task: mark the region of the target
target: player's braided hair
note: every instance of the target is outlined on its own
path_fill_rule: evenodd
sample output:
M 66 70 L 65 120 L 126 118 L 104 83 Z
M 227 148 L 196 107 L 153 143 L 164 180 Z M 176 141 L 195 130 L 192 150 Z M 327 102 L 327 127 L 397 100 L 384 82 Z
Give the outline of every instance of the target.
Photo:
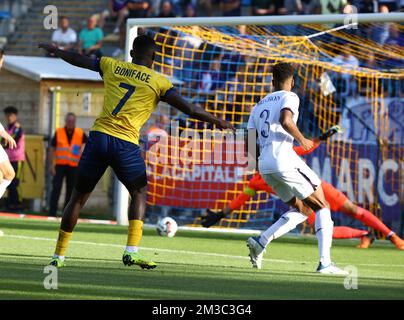
M 273 80 L 279 83 L 282 83 L 294 75 L 294 68 L 292 64 L 287 62 L 282 62 L 274 65 L 272 70 L 273 76 Z

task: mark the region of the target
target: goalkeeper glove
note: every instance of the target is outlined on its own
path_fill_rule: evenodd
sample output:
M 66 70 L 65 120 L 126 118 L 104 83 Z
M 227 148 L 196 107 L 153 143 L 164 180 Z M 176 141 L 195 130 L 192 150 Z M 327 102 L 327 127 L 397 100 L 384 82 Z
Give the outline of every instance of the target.
M 207 211 L 206 215 L 201 217 L 203 227 L 208 228 L 212 226 L 218 222 L 223 218 L 225 217 L 225 215 L 223 211 L 215 212 L 207 208 L 206 213 Z
M 337 133 L 343 133 L 344 131 L 344 130 L 341 126 L 337 125 L 334 126 L 330 128 L 325 132 L 319 136 L 319 138 L 322 142 L 323 141 L 327 139 L 333 135 Z

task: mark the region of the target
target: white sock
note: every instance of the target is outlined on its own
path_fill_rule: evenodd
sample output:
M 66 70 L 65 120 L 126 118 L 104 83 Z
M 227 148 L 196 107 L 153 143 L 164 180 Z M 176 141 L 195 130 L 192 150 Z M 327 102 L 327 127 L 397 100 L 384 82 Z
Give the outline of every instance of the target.
M 328 208 L 324 208 L 316 212 L 315 230 L 318 241 L 318 246 L 320 259 L 320 263 L 325 266 L 329 265 L 331 262 L 331 252 L 330 254 L 332 242 L 333 226 L 333 222 L 331 218 L 331 213 Z
M 308 217 L 298 212 L 295 208 L 282 215 L 279 219 L 260 235 L 259 241 L 262 246 L 265 247 L 273 240 L 280 237 L 285 234 L 294 229 L 299 224 L 305 221 Z
M 12 181 L 4 179 L 3 179 L 1 183 L 0 184 L 0 199 L 2 198 L 7 188 L 10 184 Z
M 136 246 L 126 246 L 126 249 L 125 250 L 130 253 L 138 252 L 138 247 Z

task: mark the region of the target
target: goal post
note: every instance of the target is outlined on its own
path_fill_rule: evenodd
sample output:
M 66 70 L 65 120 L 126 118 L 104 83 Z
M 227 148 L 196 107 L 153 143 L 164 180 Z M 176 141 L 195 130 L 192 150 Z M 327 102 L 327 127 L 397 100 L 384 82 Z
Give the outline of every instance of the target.
M 354 101 L 358 104 L 368 100 L 372 101 L 370 107 L 374 117 L 368 134 L 388 134 L 382 130 L 389 126 L 386 119 L 375 115 L 385 113 L 385 107 L 379 100 L 385 98 L 386 92 L 376 89 L 382 86 L 391 88 L 399 86 L 397 79 L 404 74 L 402 70 L 392 72 L 369 70 L 362 68 L 346 68 L 329 64 L 328 47 L 319 47 L 312 43 L 312 37 L 321 36 L 331 30 L 315 28 L 314 25 L 347 25 L 404 22 L 404 13 L 373 14 L 354 14 L 320 15 L 266 16 L 172 18 L 127 19 L 127 26 L 125 59 L 130 62 L 130 50 L 139 28 L 171 28 L 180 33 L 188 33 L 203 42 L 215 45 L 213 38 L 218 40 L 217 46 L 227 52 L 238 51 L 237 42 L 246 39 L 254 49 L 259 48 L 254 54 L 266 47 L 251 37 L 241 38 L 219 27 L 258 26 L 313 25 L 313 31 L 309 36 L 297 34 L 296 38 L 306 38 L 308 45 L 303 47 L 295 38 L 289 41 L 297 47 L 292 48 L 283 42 L 282 33 L 257 34 L 263 38 L 267 36 L 280 43 L 285 51 L 277 50 L 276 46 L 268 47 L 268 56 L 258 58 L 254 61 L 236 60 L 237 74 L 244 72 L 244 81 L 254 83 L 252 90 L 250 84 L 243 85 L 239 80 L 228 81 L 213 97 L 207 98 L 205 107 L 211 112 L 225 115 L 227 119 L 241 123 L 247 114 L 252 101 L 246 102 L 229 89 L 232 84 L 241 87 L 240 94 L 250 95 L 253 89 L 253 100 L 262 95 L 265 90 L 258 91 L 257 78 L 261 72 L 267 76 L 263 81 L 270 78 L 269 69 L 274 61 L 284 60 L 294 62 L 303 61 L 304 67 L 298 71 L 309 100 L 313 106 L 310 114 L 304 114 L 312 121 L 306 125 L 306 133 L 314 127 L 316 134 L 331 125 L 340 124 L 344 121 L 354 121 L 349 118 L 355 111 L 349 104 L 354 102 L 346 100 L 344 89 L 334 88 L 334 94 L 325 94 L 330 83 L 326 78 L 334 73 L 340 75 L 346 73 L 357 80 L 358 84 L 353 95 L 365 95 L 361 101 Z M 351 162 L 359 161 L 362 152 L 372 161 L 373 148 L 367 147 L 357 147 L 350 141 L 334 141 L 321 150 L 321 156 L 330 155 L 325 161 L 337 178 L 345 181 L 337 184 L 347 193 L 376 213 L 379 208 L 372 207 L 371 201 L 375 194 L 372 186 L 361 189 L 360 184 L 371 180 L 378 165 L 385 166 L 377 180 L 385 179 L 392 183 L 381 194 L 386 203 L 394 201 L 390 197 L 396 190 L 397 179 L 395 165 L 388 167 L 388 159 L 382 163 L 374 163 L 372 168 L 365 167 L 370 163 L 365 161 L 354 168 L 348 168 Z M 157 71 L 164 73 L 169 70 L 174 74 L 183 74 L 182 70 L 178 70 L 171 51 L 189 50 L 180 45 L 175 35 L 163 35 L 164 41 L 159 43 L 161 48 L 165 46 L 164 40 L 173 40 L 167 43 L 167 52 L 160 54 Z M 259 194 L 257 199 L 251 201 L 243 213 L 236 211 L 224 226 L 239 227 L 258 212 L 258 207 L 270 198 Z M 123 185 L 118 182 L 114 210 L 118 223 L 127 224 L 128 195 Z M 374 54 L 377 60 L 400 59 L 403 54 L 398 51 L 385 52 L 380 48 L 375 48 Z M 213 209 L 219 209 L 241 190 L 243 183 L 239 183 L 236 187 L 223 194 L 223 200 L 216 203 Z M 170 186 L 162 186 L 159 182 L 153 185 L 153 201 L 159 197 L 159 188 L 163 188 L 164 196 L 171 192 Z M 180 63 L 185 64 L 194 59 L 200 50 L 196 48 L 189 51 Z M 220 100 L 219 95 L 229 99 L 235 99 L 233 109 L 224 111 L 219 108 L 229 108 L 228 103 Z M 397 154 L 393 160 L 400 163 L 399 158 L 403 153 L 401 146 L 394 145 L 392 153 Z M 348 176 L 345 170 L 355 170 L 355 176 L 351 184 L 344 180 Z M 317 165 L 322 173 L 329 174 L 322 163 L 318 164 L 316 158 L 310 158 L 311 162 Z M 359 50 L 361 43 L 353 36 L 349 39 L 353 44 L 354 50 Z M 190 196 L 189 190 L 179 190 L 173 197 Z M 194 33 L 185 28 L 193 26 L 204 28 L 203 32 Z M 202 67 L 193 67 L 191 78 L 197 73 L 202 71 Z M 372 43 L 366 40 L 364 46 L 368 50 L 373 50 Z M 207 189 L 199 190 L 201 197 L 205 194 L 211 195 Z M 380 181 L 372 181 L 378 186 L 374 189 L 380 189 Z M 248 56 L 247 50 L 239 55 Z M 273 204 L 270 210 L 276 209 L 277 204 Z M 257 221 L 264 218 L 257 214 Z M 306 59 L 300 61 L 299 54 Z M 386 149 L 380 153 L 385 156 Z M 316 79 L 322 82 L 317 85 Z M 366 174 L 358 171 L 363 169 Z
M 202 17 L 180 18 L 151 18 L 127 19 L 127 30 L 130 30 L 133 26 L 142 27 L 171 26 L 225 26 L 248 25 L 276 25 L 311 24 L 343 24 L 348 21 L 353 20 L 358 23 L 398 22 L 404 22 L 404 13 L 366 13 L 356 14 L 344 14 L 290 15 L 268 16 L 247 16 L 225 17 Z

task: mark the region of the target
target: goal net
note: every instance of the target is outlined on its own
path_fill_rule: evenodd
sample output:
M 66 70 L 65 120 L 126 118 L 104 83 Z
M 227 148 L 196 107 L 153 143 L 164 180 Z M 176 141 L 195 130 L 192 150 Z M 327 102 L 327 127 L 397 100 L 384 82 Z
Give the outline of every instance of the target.
M 199 25 L 150 27 L 135 29 L 137 33 L 145 32 L 154 38 L 159 47 L 153 69 L 170 77 L 179 93 L 208 111 L 231 122 L 239 129 L 245 129 L 252 107 L 272 90 L 272 66 L 280 61 L 292 62 L 296 65 L 295 92 L 300 96 L 300 112 L 298 126 L 308 137 L 315 137 L 334 125 L 341 125 L 346 132 L 334 136 L 305 158 L 308 164 L 324 179 L 346 194 L 353 202 L 366 208 L 380 217 L 391 227 L 398 231 L 402 228 L 403 202 L 404 116 L 403 75 L 404 52 L 397 42 L 404 29 L 400 23 L 380 22 L 346 26 L 333 24 L 321 25 L 308 24 L 265 26 L 251 25 L 203 26 Z M 210 126 L 185 116 L 162 102 L 145 127 L 143 135 L 147 151 L 149 211 L 170 214 L 182 224 L 200 225 L 199 216 L 205 208 L 220 210 L 243 190 L 251 176 L 245 173 L 245 165 L 237 162 L 206 163 L 195 161 L 195 154 L 203 155 L 212 143 L 212 137 L 206 138 L 203 133 Z M 219 227 L 263 229 L 286 209 L 279 199 L 264 192 L 258 192 L 246 205 L 221 221 Z M 168 161 L 162 164 L 149 140 L 162 131 L 171 136 L 179 134 L 183 137 L 168 145 Z M 358 223 L 346 216 L 336 213 L 334 220 L 336 224 L 353 225 Z M 223 160 L 229 152 L 244 153 L 235 146 L 234 151 L 223 148 Z M 133 30 L 128 38 L 133 39 Z M 136 25 L 134 19 L 129 25 Z

